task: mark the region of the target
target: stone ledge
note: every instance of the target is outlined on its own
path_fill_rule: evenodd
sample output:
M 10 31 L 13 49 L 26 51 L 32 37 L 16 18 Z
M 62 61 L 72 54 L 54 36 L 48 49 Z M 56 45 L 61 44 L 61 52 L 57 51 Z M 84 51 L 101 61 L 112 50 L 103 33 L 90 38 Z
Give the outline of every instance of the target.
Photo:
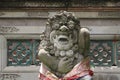
M 110 67 L 97 67 L 93 68 L 93 71 L 96 73 L 111 73 L 114 74 L 112 73 L 116 74 L 120 74 L 120 67 L 114 66 Z
M 0 18 L 31 18 L 29 19 L 34 18 L 38 19 L 36 18 L 42 19 L 46 19 L 51 16 L 55 14 L 57 14 L 55 13 L 59 11 L 52 11 L 54 12 L 50 11 L 45 11 L 47 12 L 40 11 L 36 11 L 30 12 L 32 11 L 25 11 L 27 12 L 23 11 L 15 11 L 17 12 L 13 11 L 1 11 L 0 14 Z M 118 18 L 116 19 L 120 18 L 120 11 L 119 10 L 117 11 L 100 11 L 102 12 L 94 11 L 93 12 L 87 11 L 81 11 L 73 12 L 75 15 L 76 16 L 80 18 Z
M 28 73 L 33 72 L 31 73 L 38 72 L 39 72 L 39 66 L 32 65 L 30 66 L 9 66 L 5 67 L 3 71 L 1 72 L 4 73 Z

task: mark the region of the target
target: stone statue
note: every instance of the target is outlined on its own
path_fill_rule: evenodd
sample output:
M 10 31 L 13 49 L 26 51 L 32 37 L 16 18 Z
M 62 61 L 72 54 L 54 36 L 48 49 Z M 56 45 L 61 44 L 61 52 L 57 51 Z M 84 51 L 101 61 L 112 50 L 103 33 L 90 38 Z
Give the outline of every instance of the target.
M 92 76 L 93 72 L 90 70 L 88 54 L 89 50 L 89 46 L 90 42 L 89 33 L 88 29 L 80 27 L 80 20 L 72 15 L 74 14 L 64 11 L 59 12 L 59 13 L 48 19 L 48 21 L 46 24 L 46 29 L 44 34 L 42 35 L 41 36 L 41 42 L 39 47 L 39 51 L 38 55 L 40 60 L 42 63 L 40 69 L 40 80 L 92 80 Z

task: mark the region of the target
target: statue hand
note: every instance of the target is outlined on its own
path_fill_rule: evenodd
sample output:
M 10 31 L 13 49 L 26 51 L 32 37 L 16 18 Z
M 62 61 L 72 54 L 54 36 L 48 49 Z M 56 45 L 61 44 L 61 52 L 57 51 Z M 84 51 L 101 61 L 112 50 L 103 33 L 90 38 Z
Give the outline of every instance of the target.
M 47 50 L 41 49 L 38 54 L 39 58 L 39 60 L 49 68 L 54 71 L 58 70 L 57 69 L 58 63 L 59 62 L 56 57 L 54 57 L 48 54 L 50 53 L 46 51 Z M 54 65 L 54 66 L 53 67 L 53 65 Z
M 72 60 L 66 57 L 62 58 L 58 64 L 58 72 L 63 73 L 68 73 L 70 70 L 71 72 L 71 70 L 73 67 Z

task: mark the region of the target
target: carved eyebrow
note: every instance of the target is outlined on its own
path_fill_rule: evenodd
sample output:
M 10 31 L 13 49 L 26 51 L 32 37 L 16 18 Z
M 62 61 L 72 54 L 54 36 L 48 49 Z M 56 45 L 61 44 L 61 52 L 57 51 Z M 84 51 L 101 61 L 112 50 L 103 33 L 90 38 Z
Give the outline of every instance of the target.
M 59 22 L 60 25 L 68 25 L 68 23 L 66 22 Z
M 75 24 L 75 22 L 70 20 L 68 23 L 69 24 Z

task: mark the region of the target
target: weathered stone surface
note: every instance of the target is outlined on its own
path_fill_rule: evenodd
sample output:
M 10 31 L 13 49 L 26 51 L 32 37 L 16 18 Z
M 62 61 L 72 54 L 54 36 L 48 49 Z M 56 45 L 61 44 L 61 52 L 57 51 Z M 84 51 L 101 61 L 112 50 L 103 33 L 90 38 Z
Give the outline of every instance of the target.
M 3 8 L 16 8 L 14 7 L 18 8 L 33 7 L 79 7 L 83 6 L 81 7 L 92 6 L 120 6 L 119 3 L 119 1 L 117 0 L 108 1 L 106 0 L 99 1 L 99 0 L 92 1 L 86 0 L 73 0 L 75 1 L 69 0 L 65 0 L 67 1 L 62 0 L 58 1 L 59 0 L 55 1 L 57 0 L 43 0 L 45 1 L 39 0 L 18 0 L 20 1 L 16 0 L 11 1 L 13 0 L 6 0 L 4 1 L 0 1 L 0 7 Z
M 47 18 L 52 16 L 56 14 L 56 12 L 48 11 L 45 12 L 41 11 L 31 11 L 33 12 L 29 11 L 23 12 L 22 11 L 16 12 L 11 12 L 5 11 L 7 12 L 2 11 L 4 12 L 0 12 L 0 18 L 6 18 L 4 19 L 9 18 L 23 18 L 21 19 L 25 18 L 30 19 L 36 19 L 34 18 L 39 19 L 47 19 Z M 96 12 L 72 12 L 77 16 L 75 17 L 81 18 L 85 18 L 83 19 L 88 18 L 92 18 L 96 19 L 97 18 L 106 19 L 111 18 L 109 19 L 113 18 L 118 19 L 120 18 L 120 12 L 118 11 L 111 12 L 111 11 L 106 12 L 102 11 L 100 12 L 94 11 Z
M 41 35 L 41 40 L 42 40 L 40 44 L 39 49 L 40 49 L 38 54 L 39 58 L 42 62 L 45 65 L 41 65 L 41 69 L 40 73 L 47 76 L 47 71 L 45 72 L 43 71 L 46 70 L 48 70 L 48 73 L 50 70 L 50 73 L 58 77 L 57 78 L 57 79 L 61 77 L 65 78 L 67 77 L 71 77 L 75 75 L 80 74 L 82 71 L 84 76 L 85 75 L 82 79 L 89 80 L 91 80 L 91 75 L 88 74 L 90 70 L 89 62 L 89 58 L 86 57 L 88 57 L 89 45 L 90 39 L 89 32 L 87 28 L 81 28 L 79 19 L 76 17 L 72 15 L 74 14 L 64 11 L 62 11 L 60 12 L 47 20 L 49 21 L 46 23 L 46 27 L 45 34 L 43 35 Z M 52 78 L 54 76 L 50 75 L 48 75 Z M 77 78 L 81 77 L 83 77 L 79 75 Z M 49 59 L 51 61 L 49 61 L 45 59 Z M 43 66 L 45 66 L 49 69 L 47 69 Z M 82 64 L 80 66 L 80 63 L 84 63 Z M 84 70 L 88 70 L 84 72 Z

